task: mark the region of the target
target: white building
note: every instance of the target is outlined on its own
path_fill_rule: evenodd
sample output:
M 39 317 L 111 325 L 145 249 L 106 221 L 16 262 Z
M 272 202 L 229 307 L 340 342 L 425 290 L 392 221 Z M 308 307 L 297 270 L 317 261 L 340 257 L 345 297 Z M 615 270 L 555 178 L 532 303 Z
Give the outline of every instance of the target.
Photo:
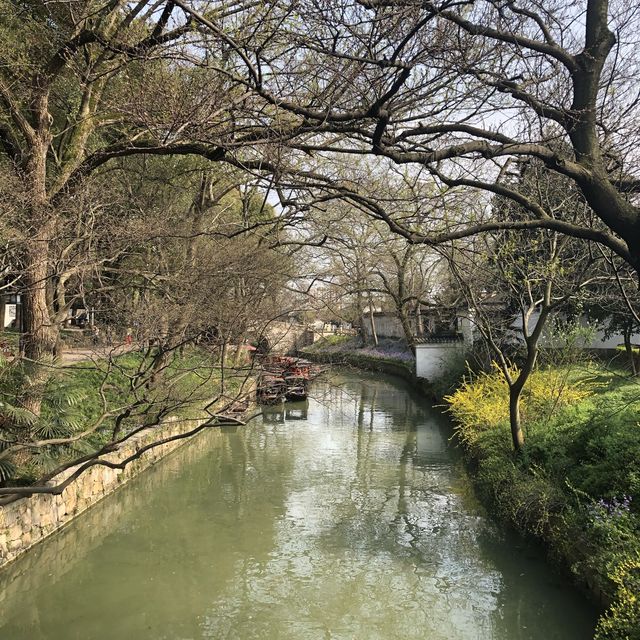
M 479 332 L 473 321 L 473 315 L 470 311 L 465 314 L 459 312 L 456 319 L 457 331 L 457 337 L 439 337 L 435 335 L 417 339 L 415 348 L 416 366 L 416 377 L 432 380 L 436 379 L 448 370 L 454 362 L 458 362 L 463 358 L 465 353 L 472 345 Z M 603 330 L 590 323 L 587 318 L 583 317 L 579 320 L 581 326 L 585 329 L 576 346 L 589 350 L 598 351 L 614 350 L 623 344 L 623 335 L 616 335 L 606 338 Z M 554 338 L 550 326 L 548 331 L 542 335 L 540 344 L 548 348 L 563 348 L 564 342 Z M 520 318 L 516 318 L 512 323 L 514 340 L 522 340 L 522 326 Z M 640 345 L 640 332 L 631 336 L 632 345 Z M 531 330 L 535 326 L 538 316 L 534 313 L 529 321 Z

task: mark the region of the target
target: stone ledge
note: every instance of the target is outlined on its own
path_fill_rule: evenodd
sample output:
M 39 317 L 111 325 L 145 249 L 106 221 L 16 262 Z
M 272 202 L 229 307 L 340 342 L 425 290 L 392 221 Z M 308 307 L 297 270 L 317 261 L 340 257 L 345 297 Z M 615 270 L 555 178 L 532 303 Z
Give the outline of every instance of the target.
M 133 461 L 122 470 L 99 466 L 92 467 L 76 479 L 59 495 L 37 494 L 0 507 L 0 567 L 4 566 L 34 546 L 66 525 L 79 515 L 147 468 L 187 442 L 191 441 L 190 437 L 161 445 L 147 451 L 138 459 Z M 118 450 L 100 458 L 112 462 L 119 462 L 132 455 L 151 442 L 184 433 L 194 428 L 194 422 L 185 422 L 175 418 L 170 418 L 161 425 L 142 431 L 121 445 Z M 53 486 L 67 479 L 78 467 L 68 469 L 51 479 L 49 483 Z

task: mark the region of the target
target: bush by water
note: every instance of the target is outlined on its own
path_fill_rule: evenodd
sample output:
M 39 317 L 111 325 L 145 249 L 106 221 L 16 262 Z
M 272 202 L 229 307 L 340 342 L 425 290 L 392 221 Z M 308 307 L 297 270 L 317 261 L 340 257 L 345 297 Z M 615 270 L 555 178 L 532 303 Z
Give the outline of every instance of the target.
M 445 398 L 456 425 L 458 435 L 474 465 L 478 488 L 498 516 L 523 532 L 542 539 L 554 556 L 565 564 L 608 608 L 599 621 L 596 633 L 597 640 L 639 640 L 640 634 L 640 382 L 621 371 L 610 371 L 599 365 L 590 364 L 578 367 L 552 367 L 534 372 L 523 396 L 523 415 L 526 432 L 526 445 L 523 453 L 517 456 L 512 452 L 509 431 L 507 386 L 498 368 L 466 378 L 455 392 Z

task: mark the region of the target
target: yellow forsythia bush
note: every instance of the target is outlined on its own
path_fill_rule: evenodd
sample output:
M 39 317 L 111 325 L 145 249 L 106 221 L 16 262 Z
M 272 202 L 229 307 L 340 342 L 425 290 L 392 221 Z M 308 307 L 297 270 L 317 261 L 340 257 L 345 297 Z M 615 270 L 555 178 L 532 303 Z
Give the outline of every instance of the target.
M 460 435 L 466 440 L 472 440 L 474 432 L 494 428 L 509 422 L 509 390 L 503 371 L 497 363 L 493 362 L 489 371 L 476 374 L 469 373 L 455 392 L 443 398 L 448 405 L 447 411 L 454 417 L 460 429 Z M 557 408 L 579 402 L 593 393 L 592 385 L 584 380 L 571 380 L 569 369 L 555 367 L 536 370 L 530 375 L 521 397 L 521 409 L 523 421 L 547 419 Z M 515 365 L 511 365 L 509 371 L 511 377 L 516 378 L 520 371 Z
M 636 553 L 623 559 L 615 567 L 609 576 L 617 588 L 616 598 L 609 610 L 599 621 L 595 636 L 596 640 L 637 640 L 640 636 L 640 554 Z

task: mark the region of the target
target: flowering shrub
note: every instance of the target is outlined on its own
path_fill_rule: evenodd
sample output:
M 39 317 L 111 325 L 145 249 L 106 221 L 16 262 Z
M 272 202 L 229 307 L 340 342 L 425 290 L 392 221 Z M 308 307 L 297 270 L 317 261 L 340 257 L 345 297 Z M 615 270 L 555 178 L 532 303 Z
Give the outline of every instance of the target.
M 613 570 L 609 573 L 609 577 L 616 587 L 616 598 L 610 609 L 600 619 L 596 631 L 595 640 L 639 640 L 640 633 L 640 551 L 636 551 L 619 560 L 615 564 Z
M 632 497 L 624 494 L 622 497 L 602 498 L 587 508 L 588 517 L 591 530 L 591 539 L 603 550 L 604 564 L 610 564 L 609 558 L 615 558 L 619 553 L 623 553 L 627 547 L 636 545 L 638 530 L 640 523 L 631 511 Z
M 592 517 L 594 522 L 602 522 L 611 519 L 621 518 L 629 514 L 631 506 L 632 497 L 624 494 L 619 500 L 616 496 L 610 499 L 600 498 L 592 508 Z
M 509 389 L 503 372 L 497 363 L 493 361 L 490 371 L 473 374 L 469 372 L 455 392 L 444 397 L 448 412 L 452 414 L 457 424 L 460 437 L 466 441 L 473 441 L 476 432 L 508 424 L 509 418 Z M 553 412 L 565 406 L 576 404 L 592 394 L 595 385 L 587 381 L 573 381 L 569 384 L 567 370 L 560 368 L 552 368 L 533 371 L 521 396 L 521 413 L 525 425 L 550 417 Z M 509 372 L 514 379 L 520 371 L 513 364 Z
M 373 358 L 391 360 L 411 365 L 415 362 L 414 354 L 404 341 L 398 340 L 386 339 L 380 340 L 378 345 L 368 345 L 363 347 L 360 338 L 348 336 L 330 336 L 319 341 L 307 350 L 314 352 L 321 352 L 335 354 L 348 354 L 360 355 Z
M 572 369 L 566 365 L 537 370 L 531 377 L 522 397 L 522 409 L 527 439 L 521 456 L 513 457 L 508 434 L 508 386 L 500 369 L 495 364 L 490 372 L 467 377 L 455 392 L 445 398 L 456 421 L 459 436 L 473 460 L 476 486 L 495 514 L 520 530 L 543 540 L 557 558 L 562 558 L 581 580 L 612 604 L 598 623 L 595 640 L 640 640 L 640 471 L 637 464 L 640 459 L 639 389 L 637 380 L 593 364 Z
M 380 341 L 379 345 L 375 346 L 367 346 L 357 350 L 361 354 L 366 355 L 371 357 L 389 359 L 407 363 L 412 363 L 416 360 L 413 353 L 405 343 L 396 341 Z

